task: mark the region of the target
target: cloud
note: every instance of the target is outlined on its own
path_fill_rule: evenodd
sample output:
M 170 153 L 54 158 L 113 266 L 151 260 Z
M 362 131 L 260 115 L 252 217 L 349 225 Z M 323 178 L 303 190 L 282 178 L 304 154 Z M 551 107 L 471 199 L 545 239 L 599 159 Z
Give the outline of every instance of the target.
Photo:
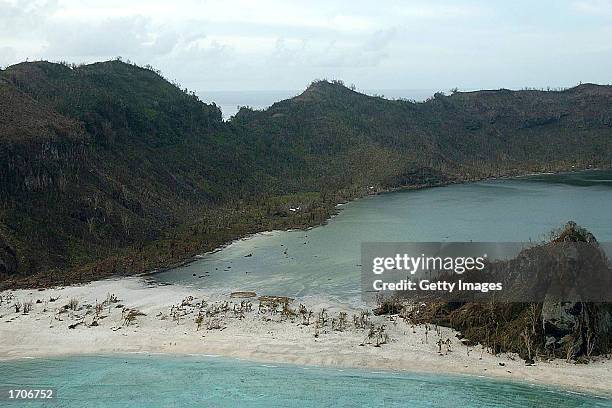
M 3 65 L 2 61 L 7 61 L 6 65 L 10 64 L 11 63 L 17 62 L 17 53 L 15 49 L 10 47 L 0 47 L 0 67 L 4 66 Z
M 466 4 L 457 4 L 449 3 L 449 4 L 429 2 L 402 2 L 393 9 L 393 14 L 405 18 L 427 20 L 437 20 L 480 17 L 486 14 L 484 7 L 480 5 Z
M 136 16 L 114 18 L 92 23 L 86 23 L 67 21 L 60 19 L 54 19 L 46 37 L 47 45 L 44 50 L 44 56 L 51 58 L 61 55 L 67 58 L 82 57 L 86 58 L 97 57 L 107 58 L 120 55 L 129 56 L 158 56 L 170 53 L 178 41 L 178 37 L 173 31 L 154 26 L 148 18 Z
M 608 16 L 612 15 L 612 0 L 583 0 L 581 1 L 577 1 L 572 4 L 574 9 L 579 12 L 582 13 L 598 16 L 604 15 Z
M 42 1 L 20 0 L 14 1 L 0 0 L 0 36 L 12 35 L 13 36 L 22 36 L 43 24 L 49 14 L 56 10 L 58 6 L 56 1 Z
M 394 27 L 390 28 L 376 31 L 371 34 L 366 40 L 364 47 L 371 50 L 381 50 L 388 46 L 393 39 L 397 36 L 398 30 Z
M 0 0 L 0 44 L 2 44 L 2 50 L 0 53 L 0 65 L 7 65 L 19 62 L 37 53 L 40 49 L 42 43 L 41 38 L 44 34 L 44 28 L 48 15 L 55 11 L 58 6 L 56 1 L 36 1 L 18 0 L 14 1 L 4 0 Z
M 76 62 L 89 62 L 121 56 L 141 64 L 151 64 L 190 89 L 205 90 L 258 89 L 299 89 L 316 77 L 342 78 L 363 88 L 419 88 L 555 86 L 570 85 L 579 81 L 607 82 L 609 75 L 606 71 L 612 57 L 609 41 L 611 31 L 606 16 L 612 15 L 612 0 L 567 0 L 563 2 L 543 0 L 535 5 L 527 0 L 494 3 L 483 0 L 408 0 L 400 2 L 388 0 L 313 0 L 306 2 L 290 2 L 282 0 L 175 0 L 171 2 L 164 0 L 0 0 L 0 65 L 38 58 Z

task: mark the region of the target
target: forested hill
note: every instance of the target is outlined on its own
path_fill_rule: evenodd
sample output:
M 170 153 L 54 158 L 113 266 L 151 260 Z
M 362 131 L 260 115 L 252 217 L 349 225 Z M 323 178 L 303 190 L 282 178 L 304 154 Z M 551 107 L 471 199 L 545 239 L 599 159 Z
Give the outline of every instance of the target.
M 322 158 L 347 156 L 338 165 L 350 166 L 358 182 L 365 183 L 392 179 L 416 168 L 432 168 L 459 178 L 479 177 L 517 169 L 540 169 L 579 166 L 598 163 L 608 165 L 612 156 L 612 86 L 583 85 L 561 92 L 499 90 L 459 93 L 448 96 L 440 94 L 424 103 L 411 103 L 407 101 L 394 101 L 359 94 L 337 83 L 319 82 L 313 84 L 300 96 L 277 103 L 264 112 L 240 111 L 232 123 L 258 136 L 301 149 L 303 157 L 319 162 Z M 383 178 L 371 180 L 374 173 L 382 173 Z
M 231 120 L 223 123 L 218 106 L 203 104 L 197 97 L 168 82 L 155 71 L 116 61 L 73 67 L 45 62 L 22 63 L 0 71 L 0 278 L 7 284 L 27 276 L 30 284 L 83 280 L 115 274 L 134 273 L 177 262 L 241 235 L 264 229 L 311 225 L 325 220 L 335 202 L 360 196 L 368 192 L 405 185 L 427 185 L 531 171 L 571 169 L 592 166 L 610 167 L 612 160 L 612 86 L 583 85 L 561 92 L 523 91 L 485 91 L 436 96 L 427 102 L 393 101 L 357 93 L 336 82 L 316 81 L 297 97 L 277 103 L 265 111 L 242 110 Z

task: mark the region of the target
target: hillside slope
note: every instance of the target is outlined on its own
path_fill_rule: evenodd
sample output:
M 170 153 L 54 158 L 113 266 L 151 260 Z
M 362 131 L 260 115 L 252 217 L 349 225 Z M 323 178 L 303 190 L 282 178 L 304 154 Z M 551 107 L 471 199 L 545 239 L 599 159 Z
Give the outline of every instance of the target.
M 433 168 L 461 178 L 478 177 L 529 168 L 542 170 L 598 163 L 609 164 L 612 156 L 612 86 L 585 85 L 561 92 L 525 91 L 484 91 L 454 94 L 448 97 L 440 94 L 424 103 L 411 103 L 407 101 L 394 101 L 363 95 L 335 83 L 321 82 L 314 84 L 298 97 L 277 103 L 264 112 L 240 111 L 235 120 L 249 130 L 278 144 L 289 143 L 302 151 L 302 156 L 319 161 L 321 157 L 358 156 L 347 162 L 360 177 L 370 181 L 374 171 L 392 186 L 398 182 L 397 177 L 416 168 Z
M 218 106 L 205 104 L 151 70 L 115 61 L 72 67 L 45 62 L 21 63 L 0 72 L 0 278 L 13 284 L 17 278 L 33 275 L 37 282 L 85 280 L 119 273 L 135 273 L 176 262 L 249 232 L 272 228 L 311 225 L 322 221 L 333 211 L 333 203 L 362 195 L 368 191 L 408 185 L 428 185 L 531 171 L 582 168 L 590 165 L 608 167 L 612 162 L 612 87 L 585 85 L 561 92 L 521 91 L 485 91 L 439 95 L 424 103 L 392 101 L 356 93 L 339 83 L 315 82 L 299 96 L 275 104 L 265 111 L 241 110 L 230 122 L 223 122 Z M 287 209 L 298 204 L 303 210 L 296 215 Z

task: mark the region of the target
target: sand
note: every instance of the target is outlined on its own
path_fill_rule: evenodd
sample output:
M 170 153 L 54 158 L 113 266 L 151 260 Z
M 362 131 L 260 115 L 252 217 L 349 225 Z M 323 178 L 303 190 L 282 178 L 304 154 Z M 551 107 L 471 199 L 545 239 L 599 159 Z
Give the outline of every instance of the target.
M 150 286 L 142 278 L 134 277 L 94 282 L 82 285 L 42 290 L 21 290 L 0 292 L 0 359 L 119 353 L 211 354 L 255 361 L 352 368 L 475 375 L 549 385 L 576 391 L 612 396 L 612 360 L 601 358 L 587 365 L 568 363 L 562 360 L 538 361 L 535 366 L 527 366 L 514 355 L 491 355 L 479 346 L 468 348 L 459 341 L 452 329 L 420 326 L 412 326 L 401 319 L 385 316 L 369 317 L 376 326 L 385 325 L 389 342 L 378 347 L 367 339 L 368 330 L 354 327 L 352 315 L 361 313 L 351 305 L 333 302 L 325 298 L 296 299 L 290 306 L 297 309 L 301 303 L 314 312 L 310 325 L 304 325 L 299 314 L 293 318 L 283 318 L 281 314 L 258 310 L 258 301 L 252 298 L 252 311 L 243 312 L 244 318 L 233 312 L 233 307 L 248 299 L 230 298 L 229 293 L 212 293 L 201 289 L 182 286 Z M 314 323 L 321 308 L 327 308 L 330 322 L 341 310 L 348 313 L 347 327 L 342 331 L 332 330 L 329 323 L 324 327 L 316 328 Z M 204 317 L 199 331 L 195 321 L 203 299 L 206 303 L 205 311 L 227 302 L 229 310 L 212 317 Z M 27 314 L 15 312 L 14 303 L 32 301 L 32 310 Z M 125 308 L 137 310 L 146 315 L 139 315 L 128 325 L 124 319 L 129 312 Z M 445 345 L 439 353 L 438 339 L 451 341 L 450 352 Z M 78 299 L 77 310 L 65 310 L 71 299 Z M 195 299 L 186 301 L 191 305 L 178 307 L 189 295 Z M 118 301 L 105 303 L 110 294 L 114 294 Z M 95 304 L 104 303 L 97 312 Z M 68 326 L 82 322 L 73 329 Z M 220 328 L 206 329 L 218 324 Z M 98 325 L 91 325 L 95 319 Z

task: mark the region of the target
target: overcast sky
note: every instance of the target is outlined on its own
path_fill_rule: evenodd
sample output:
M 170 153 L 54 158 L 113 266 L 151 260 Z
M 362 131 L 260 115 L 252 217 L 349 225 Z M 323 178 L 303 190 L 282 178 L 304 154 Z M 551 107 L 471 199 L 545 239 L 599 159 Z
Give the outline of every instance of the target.
M 301 90 L 314 78 L 339 78 L 362 89 L 451 89 L 546 87 L 572 86 L 580 82 L 612 83 L 612 0 L 500 1 L 347 1 L 325 0 L 294 1 L 252 0 L 245 1 L 71 0 L 0 0 L 0 65 L 4 67 L 26 59 L 65 60 L 71 62 L 91 62 L 121 56 L 141 64 L 151 64 L 189 89 L 200 91 L 225 90 Z

